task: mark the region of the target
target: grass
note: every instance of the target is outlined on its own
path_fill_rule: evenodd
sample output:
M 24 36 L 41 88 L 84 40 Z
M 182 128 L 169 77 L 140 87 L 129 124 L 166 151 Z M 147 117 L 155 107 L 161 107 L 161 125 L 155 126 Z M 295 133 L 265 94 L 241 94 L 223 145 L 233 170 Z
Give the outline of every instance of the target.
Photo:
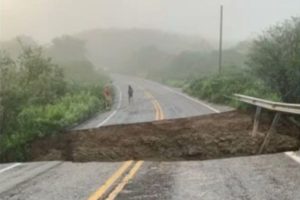
M 0 156 L 0 161 L 23 161 L 28 159 L 28 146 L 30 142 L 38 138 L 57 133 L 66 128 L 71 126 L 79 121 L 86 119 L 96 112 L 100 110 L 104 109 L 104 101 L 89 91 L 81 91 L 74 94 L 68 94 L 52 104 L 36 106 L 34 105 L 25 108 L 17 115 L 14 131 L 1 137 L 0 145 L 1 149 Z

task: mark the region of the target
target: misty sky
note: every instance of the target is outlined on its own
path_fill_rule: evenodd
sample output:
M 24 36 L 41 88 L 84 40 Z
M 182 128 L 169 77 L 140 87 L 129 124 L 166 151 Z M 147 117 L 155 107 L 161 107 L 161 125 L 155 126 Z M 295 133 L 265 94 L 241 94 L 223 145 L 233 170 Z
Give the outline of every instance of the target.
M 86 30 L 97 28 L 108 28 L 112 27 L 123 28 L 147 28 L 201 36 L 210 39 L 218 39 L 219 7 L 221 2 L 224 6 L 224 39 L 229 41 L 236 40 L 243 40 L 254 36 L 272 24 L 279 22 L 292 16 L 300 16 L 300 0 L 0 0 L 0 40 L 6 40 L 21 34 L 29 35 L 40 42 L 47 42 L 54 37 L 64 34 L 71 34 Z

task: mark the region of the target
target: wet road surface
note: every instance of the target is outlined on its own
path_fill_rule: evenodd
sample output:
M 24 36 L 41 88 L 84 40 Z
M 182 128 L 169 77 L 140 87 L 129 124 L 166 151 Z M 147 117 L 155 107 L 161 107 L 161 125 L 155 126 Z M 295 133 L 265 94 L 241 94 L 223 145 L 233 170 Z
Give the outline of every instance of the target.
M 117 199 L 151 199 L 155 200 L 159 199 L 172 200 L 192 199 L 215 200 L 238 200 L 242 199 L 249 200 L 280 200 L 284 199 L 289 200 L 293 200 L 300 199 L 300 192 L 299 188 L 300 182 L 300 164 L 287 156 L 283 153 L 280 154 L 266 155 L 225 159 L 201 161 L 153 162 L 146 162 L 135 178 L 119 195 Z
M 98 162 L 82 163 L 60 162 L 12 163 L 0 164 L 0 199 L 27 199 L 31 200 L 40 199 L 46 200 L 59 199 L 87 199 L 95 194 L 113 199 L 208 199 L 300 199 L 299 187 L 300 183 L 300 157 L 294 154 L 288 156 L 282 152 L 281 154 L 203 161 L 157 162 L 133 162 L 124 169 L 124 162 Z M 98 115 L 77 127 L 77 129 L 97 127 L 105 125 L 120 123 L 129 123 L 155 120 L 157 110 L 153 103 L 153 97 L 160 105 L 163 115 L 167 119 L 207 114 L 230 109 L 225 107 L 207 104 L 193 99 L 175 90 L 154 82 L 125 76 L 114 75 L 113 79 L 116 86 L 116 100 L 112 111 Z M 132 103 L 128 104 L 127 92 L 128 83 L 134 88 L 134 99 Z M 103 192 L 107 185 L 117 190 L 108 189 Z M 110 198 L 109 194 L 114 193 L 116 198 Z M 120 172 L 123 166 L 124 172 Z M 152 98 L 146 93 L 151 94 Z
M 120 75 L 112 75 L 114 85 L 116 86 L 116 96 L 115 100 L 119 102 L 114 102 L 113 111 L 101 114 L 75 128 L 81 129 L 97 127 L 103 125 L 142 122 L 151 121 L 155 120 L 155 111 L 150 99 L 145 93 L 149 93 L 158 101 L 162 108 L 164 114 L 164 118 L 167 119 L 187 117 L 219 112 L 231 110 L 231 108 L 223 106 L 213 105 L 196 100 L 174 89 L 155 82 L 143 79 Z M 132 86 L 134 90 L 133 98 L 133 102 L 129 105 L 127 91 L 128 85 Z M 105 120 L 109 117 L 108 121 Z
M 65 199 L 69 200 L 80 199 L 85 199 L 99 187 L 122 163 L 82 163 L 60 162 L 38 162 L 36 163 L 24 163 L 4 173 L 0 174 L 0 199 L 6 200 L 7 199 L 17 200 L 21 199 L 39 200 Z

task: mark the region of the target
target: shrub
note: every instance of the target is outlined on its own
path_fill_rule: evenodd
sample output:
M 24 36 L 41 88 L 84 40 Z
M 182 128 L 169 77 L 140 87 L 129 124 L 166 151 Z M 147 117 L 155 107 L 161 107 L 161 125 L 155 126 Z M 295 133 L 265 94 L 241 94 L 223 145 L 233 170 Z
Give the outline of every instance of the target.
M 80 93 L 65 96 L 53 104 L 49 104 L 45 106 L 37 105 L 33 105 L 22 110 L 17 117 L 16 122 L 17 120 L 15 131 L 4 136 L 1 139 L 0 145 L 1 149 L 0 156 L 1 160 L 8 160 L 7 156 L 9 155 L 9 160 L 23 160 L 27 159 L 26 144 L 35 139 L 47 135 L 56 133 L 63 129 L 91 116 L 94 113 L 104 107 L 103 101 L 88 92 L 80 92 Z
M 238 71 L 234 72 L 228 71 L 221 75 L 215 75 L 198 79 L 193 80 L 188 86 L 185 90 L 188 93 L 196 97 L 217 103 L 223 103 L 227 104 L 236 105 L 232 99 L 234 93 L 239 93 L 256 97 L 261 98 L 265 98 L 271 100 L 279 100 L 278 94 L 274 92 L 269 88 L 261 81 L 253 77 L 246 71 Z
M 45 57 L 41 48 L 25 48 L 18 59 L 13 59 L 7 54 L 0 52 L 0 160 L 6 161 L 27 160 L 27 145 L 32 141 L 37 138 L 56 133 L 63 129 L 67 128 L 87 118 L 94 113 L 104 109 L 103 97 L 102 93 L 103 85 L 109 80 L 105 73 L 94 70 L 92 64 L 82 57 L 78 61 L 79 55 L 68 52 L 68 61 L 69 65 L 68 78 L 64 78 L 66 70 L 52 62 L 51 58 Z M 78 53 L 76 49 L 73 48 L 72 44 L 81 44 L 77 43 L 72 40 L 67 40 L 68 45 L 72 45 L 71 49 Z M 65 56 L 58 54 L 62 56 L 65 60 Z

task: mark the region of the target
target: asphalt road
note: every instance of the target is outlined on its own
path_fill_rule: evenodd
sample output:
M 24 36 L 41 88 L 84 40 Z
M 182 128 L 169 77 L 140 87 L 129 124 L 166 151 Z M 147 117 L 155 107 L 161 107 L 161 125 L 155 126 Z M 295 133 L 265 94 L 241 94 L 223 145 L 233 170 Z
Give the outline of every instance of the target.
M 76 129 L 83 129 L 96 127 L 104 125 L 114 124 L 129 123 L 152 121 L 155 120 L 155 111 L 150 98 L 144 93 L 150 93 L 159 103 L 163 111 L 165 119 L 177 118 L 201 115 L 206 114 L 230 110 L 231 108 L 223 106 L 214 105 L 194 99 L 184 94 L 177 90 L 149 80 L 114 74 L 112 77 L 114 85 L 116 86 L 116 101 L 111 112 L 101 114 L 90 120 L 76 127 Z M 129 105 L 127 92 L 128 84 L 132 86 L 134 90 L 133 101 Z M 109 120 L 105 119 L 109 118 Z
M 299 188 L 300 182 L 300 156 L 292 153 L 280 153 L 280 154 L 202 161 L 158 162 L 139 161 L 115 162 L 98 162 L 82 163 L 60 162 L 12 163 L 0 164 L 0 199 L 23 199 L 30 200 L 41 199 L 45 200 L 60 199 L 68 199 L 72 200 L 83 199 L 97 199 L 98 197 L 110 199 L 200 199 L 210 200 L 237 199 L 259 200 L 264 199 L 300 199 L 300 192 Z M 113 75 L 114 83 L 117 87 L 116 100 L 112 111 L 99 115 L 75 128 L 77 129 L 97 127 L 117 123 L 129 123 L 190 116 L 207 114 L 227 110 L 228 108 L 209 104 L 195 100 L 175 90 L 154 82 L 125 76 Z M 127 97 L 127 84 L 131 84 L 134 90 L 134 101 L 129 105 Z M 158 109 L 163 114 L 157 115 Z

